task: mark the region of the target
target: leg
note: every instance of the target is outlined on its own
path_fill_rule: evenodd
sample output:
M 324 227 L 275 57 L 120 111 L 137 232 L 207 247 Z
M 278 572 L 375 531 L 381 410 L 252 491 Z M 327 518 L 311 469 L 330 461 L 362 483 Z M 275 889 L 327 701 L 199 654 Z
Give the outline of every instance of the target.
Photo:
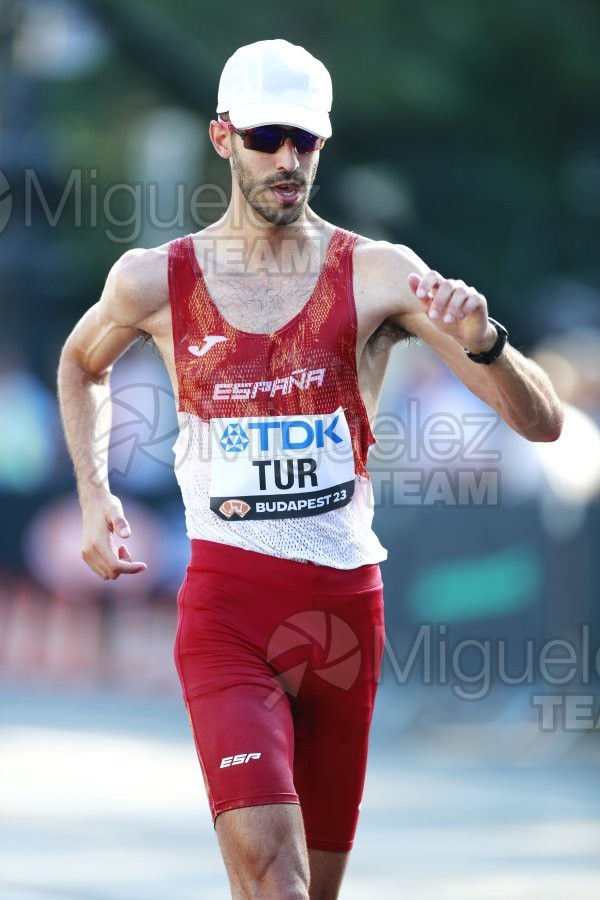
M 309 894 L 310 900 L 337 900 L 350 853 L 315 850 L 309 850 L 310 880 L 310 890 Z
M 309 866 L 303 823 L 300 807 L 294 804 L 273 804 L 261 806 L 234 809 L 221 813 L 216 819 L 216 831 L 230 882 L 233 900 L 308 900 Z
M 255 585 L 251 577 L 253 554 L 231 548 L 211 548 L 210 566 L 202 569 L 202 552 L 190 567 L 178 599 L 180 612 L 175 655 L 220 844 L 235 900 L 336 900 L 354 835 L 362 786 L 368 734 L 380 653 L 373 653 L 371 625 L 383 629 L 378 567 L 367 567 L 351 572 L 325 569 L 316 572 L 300 564 L 262 558 Z M 300 646 L 309 648 L 308 660 L 287 660 L 286 640 L 281 652 L 274 653 L 273 638 L 281 628 L 288 639 L 290 627 L 305 634 Z M 282 691 L 277 672 L 283 676 L 299 662 L 302 667 L 301 685 L 292 685 L 292 700 Z M 226 567 L 220 555 L 233 557 Z M 289 649 L 293 655 L 298 640 L 292 640 Z M 196 544 L 204 552 L 203 541 Z
M 383 622 L 380 590 L 344 598 L 336 607 L 333 598 L 324 598 L 323 604 L 328 610 L 320 636 L 324 656 L 314 655 L 312 672 L 306 677 L 296 699 L 292 701 L 295 729 L 294 779 L 302 808 L 311 868 L 310 900 L 336 900 L 352 845 L 364 783 L 370 726 L 381 659 L 381 635 Z

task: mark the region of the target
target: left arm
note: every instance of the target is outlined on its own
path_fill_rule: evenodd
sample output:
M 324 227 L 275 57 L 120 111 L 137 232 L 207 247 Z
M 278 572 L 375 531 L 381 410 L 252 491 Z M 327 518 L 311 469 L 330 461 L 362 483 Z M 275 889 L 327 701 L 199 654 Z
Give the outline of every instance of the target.
M 485 297 L 461 281 L 443 278 L 438 272 L 426 271 L 421 274 L 411 273 L 407 280 L 412 302 L 406 311 L 396 317 L 407 330 L 428 344 L 471 391 L 487 403 L 517 432 L 531 441 L 554 441 L 560 436 L 563 420 L 563 410 L 547 374 L 536 364 L 507 343 L 499 358 L 489 365 L 475 363 L 466 356 L 465 349 L 475 353 L 485 352 L 494 345 L 497 335 L 496 329 L 488 320 L 488 309 Z

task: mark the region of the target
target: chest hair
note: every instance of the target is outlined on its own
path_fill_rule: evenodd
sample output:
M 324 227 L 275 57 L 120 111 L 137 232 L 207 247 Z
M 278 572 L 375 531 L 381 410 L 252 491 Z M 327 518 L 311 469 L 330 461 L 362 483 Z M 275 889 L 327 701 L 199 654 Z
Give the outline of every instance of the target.
M 268 333 L 278 330 L 302 310 L 311 295 L 318 277 L 318 273 L 309 272 L 300 274 L 257 274 L 229 275 L 225 277 L 214 275 L 206 279 L 207 288 L 221 315 L 234 327 L 244 331 L 256 333 Z

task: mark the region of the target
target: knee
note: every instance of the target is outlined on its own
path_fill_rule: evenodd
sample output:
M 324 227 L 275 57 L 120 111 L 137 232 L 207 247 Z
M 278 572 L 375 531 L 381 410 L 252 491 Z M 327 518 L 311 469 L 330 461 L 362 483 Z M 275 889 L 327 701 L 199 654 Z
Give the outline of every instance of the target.
M 242 866 L 245 891 L 240 897 L 256 900 L 302 900 L 309 900 L 308 882 L 309 878 L 308 869 L 304 867 L 291 848 L 289 853 L 282 847 L 273 848 L 272 852 L 265 852 L 264 846 L 261 851 L 246 853 Z
M 228 865 L 235 900 L 309 900 L 309 874 L 308 861 L 304 860 L 298 848 L 293 842 L 287 841 L 266 840 L 264 835 L 261 839 L 237 842 L 234 865 Z
M 299 807 L 291 804 L 270 808 L 268 806 L 228 811 L 217 818 L 217 832 L 235 900 L 309 900 L 309 863 Z

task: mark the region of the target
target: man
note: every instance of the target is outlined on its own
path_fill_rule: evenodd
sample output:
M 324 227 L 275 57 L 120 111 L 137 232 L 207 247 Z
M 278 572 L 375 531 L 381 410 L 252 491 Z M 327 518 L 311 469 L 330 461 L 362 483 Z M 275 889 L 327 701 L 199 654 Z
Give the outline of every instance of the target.
M 216 119 L 210 123 L 210 141 L 232 170 L 232 200 L 223 218 L 205 230 L 154 249 L 129 251 L 113 266 L 100 301 L 83 316 L 64 346 L 59 369 L 60 402 L 83 512 L 83 558 L 101 578 L 111 579 L 145 570 L 118 540 L 131 534 L 120 501 L 110 493 L 105 470 L 99 474 L 91 434 L 95 416 L 105 415 L 111 366 L 141 334 L 151 335 L 166 363 L 178 404 L 181 432 L 175 448 L 177 474 L 185 505 L 193 556 L 180 593 L 176 659 L 220 845 L 235 898 L 336 899 L 354 835 L 365 772 L 367 741 L 382 650 L 373 639 L 383 626 L 379 563 L 386 555 L 371 529 L 372 507 L 366 464 L 373 420 L 391 346 L 410 334 L 426 342 L 461 380 L 529 440 L 552 441 L 561 433 L 562 411 L 545 373 L 508 344 L 505 328 L 489 319 L 486 299 L 473 288 L 431 270 L 408 249 L 350 234 L 321 219 L 307 204 L 323 145 L 330 136 L 331 80 L 324 66 L 304 50 L 277 39 L 242 47 L 227 63 L 221 76 Z

